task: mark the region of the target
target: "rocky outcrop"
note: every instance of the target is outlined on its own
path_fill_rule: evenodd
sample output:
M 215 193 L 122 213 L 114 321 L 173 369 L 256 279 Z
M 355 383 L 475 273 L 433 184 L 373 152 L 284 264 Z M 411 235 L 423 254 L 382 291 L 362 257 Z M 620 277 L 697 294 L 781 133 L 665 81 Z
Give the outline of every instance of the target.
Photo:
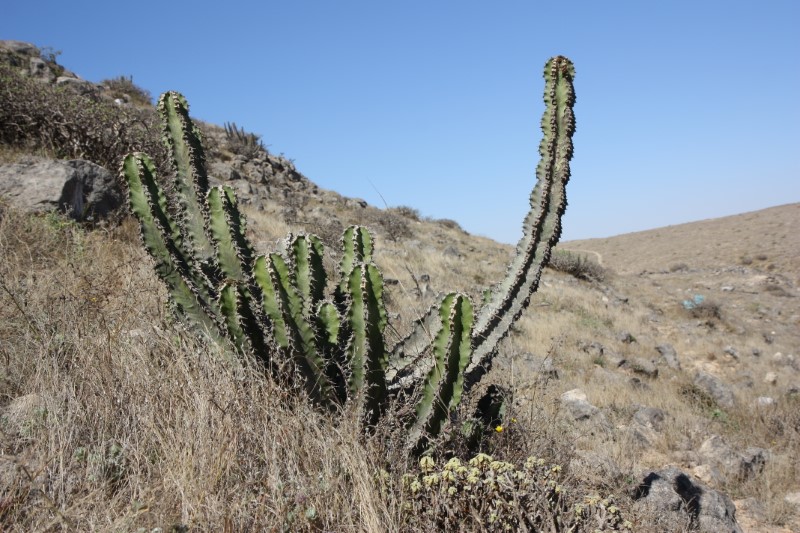
M 704 486 L 687 474 L 675 467 L 669 467 L 662 470 L 648 473 L 643 479 L 634 494 L 637 508 L 642 511 L 649 511 L 663 521 L 664 530 L 677 524 L 684 524 L 702 533 L 744 533 L 735 518 L 735 505 L 727 495 Z M 657 527 L 659 524 L 650 524 Z
M 50 160 L 28 157 L 15 164 L 0 165 L 0 196 L 14 206 L 25 211 L 36 212 L 59 211 L 67 214 L 76 220 L 90 220 L 106 216 L 122 205 L 123 195 L 115 176 L 104 168 L 86 160 Z

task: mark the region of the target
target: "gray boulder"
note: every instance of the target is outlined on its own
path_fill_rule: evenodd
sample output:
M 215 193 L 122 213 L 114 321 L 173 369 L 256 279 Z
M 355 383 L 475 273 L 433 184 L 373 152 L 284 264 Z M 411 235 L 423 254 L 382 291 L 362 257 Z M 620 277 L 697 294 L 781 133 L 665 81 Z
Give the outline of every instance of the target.
M 660 354 L 661 358 L 668 367 L 674 370 L 680 370 L 681 366 L 679 360 L 678 360 L 676 351 L 672 345 L 668 344 L 663 344 L 656 346 L 655 350 Z
M 68 214 L 75 220 L 90 220 L 108 215 L 123 203 L 123 194 L 114 175 L 104 168 L 86 160 L 48 160 L 33 158 L 26 158 L 15 164 L 0 165 L 0 195 L 17 208 L 31 212 L 59 211 Z
M 694 384 L 709 395 L 720 407 L 731 408 L 736 404 L 732 390 L 717 377 L 707 372 L 700 371 L 695 375 Z
M 754 476 L 762 471 L 769 457 L 769 451 L 762 448 L 754 447 L 747 448 L 744 452 L 739 452 L 726 443 L 719 435 L 713 435 L 702 444 L 699 450 L 699 454 L 704 461 L 723 475 L 727 479 L 745 480 Z
M 564 393 L 560 397 L 560 402 L 566 409 L 566 411 L 572 420 L 580 422 L 591 421 L 603 425 L 607 425 L 604 414 L 595 406 L 590 404 L 584 391 L 580 389 L 573 389 Z
M 40 50 L 35 45 L 25 42 L 13 40 L 0 40 L 0 50 L 6 50 L 9 52 L 22 55 L 35 56 L 39 56 Z
M 56 85 L 60 87 L 67 87 L 75 92 L 79 94 L 86 95 L 91 94 L 97 91 L 97 86 L 89 81 L 69 76 L 59 76 L 56 80 Z
M 56 77 L 55 72 L 54 74 L 46 61 L 38 57 L 31 57 L 29 60 L 29 68 L 30 76 L 38 80 L 49 83 L 55 81 Z
M 658 374 L 658 369 L 653 361 L 640 357 L 636 357 L 629 360 L 625 366 L 626 366 L 633 372 L 651 379 L 657 378 Z
M 633 495 L 636 507 L 641 510 L 649 509 L 663 521 L 664 531 L 676 524 L 687 524 L 703 533 L 744 533 L 735 518 L 735 506 L 728 496 L 720 492 L 707 488 L 676 467 L 669 467 L 656 472 L 651 472 L 646 475 Z M 656 526 L 660 524 L 650 524 Z

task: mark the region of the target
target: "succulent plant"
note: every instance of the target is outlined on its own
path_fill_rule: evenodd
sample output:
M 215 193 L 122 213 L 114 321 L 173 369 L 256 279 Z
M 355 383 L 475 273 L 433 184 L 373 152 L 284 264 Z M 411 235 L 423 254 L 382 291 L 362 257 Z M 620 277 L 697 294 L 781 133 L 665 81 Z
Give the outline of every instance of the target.
M 407 421 L 406 445 L 411 452 L 419 455 L 443 430 L 462 398 L 489 370 L 498 345 L 529 302 L 561 230 L 561 218 L 566 207 L 565 186 L 568 180 L 574 128 L 573 65 L 561 55 L 548 61 L 544 69 L 546 107 L 542 123 L 541 160 L 522 237 L 505 279 L 493 290 L 477 313 L 469 297 L 452 292 L 416 322 L 410 335 L 390 349 L 384 335 L 388 321 L 384 301 L 383 276 L 373 260 L 373 240 L 367 228 L 353 226 L 344 231 L 338 280 L 331 294 L 326 294 L 328 276 L 323 266 L 324 246 L 314 234 L 289 237 L 284 252 L 257 256 L 245 235 L 245 220 L 229 187 L 209 187 L 200 133 L 190 119 L 186 99 L 173 91 L 161 95 L 158 106 L 173 173 L 169 186 L 159 183 L 151 159 L 143 153 L 128 154 L 122 165 L 131 209 L 139 221 L 144 246 L 155 261 L 155 270 L 167 286 L 174 312 L 219 343 L 230 343 L 238 354 L 253 353 L 273 376 L 290 386 L 303 387 L 315 404 L 334 409 L 349 403 L 357 405 L 367 429 L 377 425 L 394 398 L 413 398 L 417 407 Z M 476 420 L 491 419 L 493 415 L 476 413 Z

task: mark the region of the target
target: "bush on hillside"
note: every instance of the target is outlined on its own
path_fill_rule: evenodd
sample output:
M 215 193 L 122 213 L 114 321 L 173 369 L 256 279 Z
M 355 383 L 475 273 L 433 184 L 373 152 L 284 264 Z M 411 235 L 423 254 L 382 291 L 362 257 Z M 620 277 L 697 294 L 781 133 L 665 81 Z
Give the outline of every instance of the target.
M 590 281 L 604 281 L 607 275 L 607 271 L 600 265 L 587 259 L 586 257 L 580 254 L 568 251 L 556 250 L 551 256 L 550 261 L 548 265 L 551 269 L 569 274 L 579 279 Z
M 149 91 L 134 84 L 132 76 L 127 76 L 122 75 L 114 78 L 103 80 L 100 84 L 106 88 L 109 96 L 113 99 L 121 99 L 127 103 L 131 103 L 140 106 L 153 106 L 152 96 Z
M 143 151 L 151 154 L 160 167 L 166 159 L 160 129 L 154 110 L 118 105 L 96 94 L 79 94 L 68 87 L 50 85 L 21 75 L 8 66 L 0 65 L 0 144 L 35 150 L 42 150 L 57 158 L 70 159 L 86 159 L 113 171 L 119 168 L 123 157 L 129 152 Z

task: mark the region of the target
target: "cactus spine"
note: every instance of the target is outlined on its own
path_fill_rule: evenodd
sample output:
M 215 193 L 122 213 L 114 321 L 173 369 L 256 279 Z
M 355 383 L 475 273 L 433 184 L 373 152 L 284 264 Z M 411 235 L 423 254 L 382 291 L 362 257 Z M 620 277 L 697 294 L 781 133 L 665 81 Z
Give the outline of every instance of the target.
M 373 261 L 373 240 L 367 229 L 355 226 L 344 231 L 338 281 L 331 295 L 325 295 L 328 277 L 323 266 L 324 248 L 319 238 L 309 234 L 288 239 L 284 252 L 256 256 L 246 237 L 246 223 L 230 187 L 209 188 L 200 134 L 189 118 L 187 100 L 172 91 L 161 96 L 158 107 L 164 127 L 164 139 L 172 159 L 173 193 L 169 199 L 155 177 L 154 165 L 144 153 L 128 154 L 122 166 L 132 212 L 139 219 L 144 246 L 155 261 L 155 270 L 167 286 L 176 313 L 219 342 L 230 342 L 239 354 L 255 353 L 272 375 L 292 385 L 303 386 L 313 402 L 330 408 L 355 403 L 368 429 L 378 423 L 392 401 L 402 397 L 416 402 L 415 413 L 407 418 L 406 447 L 419 455 L 435 441 L 463 397 L 489 369 L 498 345 L 528 303 L 561 230 L 560 221 L 566 207 L 565 186 L 568 180 L 574 128 L 573 66 L 569 60 L 558 55 L 545 65 L 545 111 L 542 124 L 541 160 L 522 237 L 505 279 L 490 293 L 477 315 L 468 296 L 451 293 L 419 320 L 409 336 L 389 350 L 383 335 L 388 322 L 384 303 L 382 275 Z

